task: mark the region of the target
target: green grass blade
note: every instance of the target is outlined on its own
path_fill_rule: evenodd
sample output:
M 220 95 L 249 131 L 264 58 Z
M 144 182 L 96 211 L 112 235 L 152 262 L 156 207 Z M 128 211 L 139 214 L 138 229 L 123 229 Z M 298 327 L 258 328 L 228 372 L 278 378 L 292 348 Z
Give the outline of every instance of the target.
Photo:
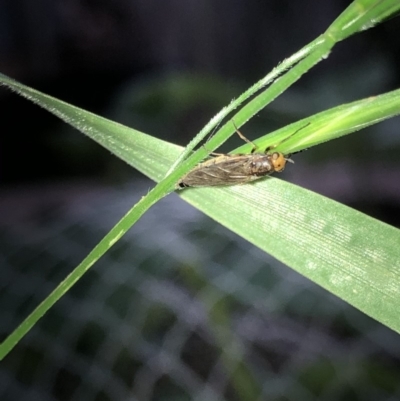
M 399 231 L 337 203 L 275 179 L 269 179 L 256 185 L 249 185 L 226 188 L 204 189 L 191 189 L 183 192 L 182 196 L 209 215 L 272 255 L 366 313 L 397 331 L 400 327 L 393 311 L 398 307 L 392 283 L 398 283 L 397 277 L 399 254 Z M 47 108 L 54 108 L 66 120 L 155 180 L 160 180 L 179 153 L 180 148 L 97 116 L 26 87 L 11 80 L 12 86 L 34 101 L 45 103 Z M 37 321 L 141 216 L 149 207 L 168 193 L 182 173 L 183 166 L 164 180 L 128 212 L 84 260 L 33 312 L 0 346 L 0 360 L 4 357 L 33 326 Z M 336 114 L 338 122 L 355 113 L 357 126 L 370 124 L 398 113 L 398 90 L 388 94 L 339 107 L 320 114 L 313 118 L 314 127 L 326 127 L 325 122 Z M 338 132 L 335 123 L 324 130 L 323 135 L 333 137 L 343 135 L 343 126 Z M 330 250 L 321 260 L 316 249 Z M 382 300 L 387 301 L 387 311 L 380 307 Z M 360 302 L 364 294 L 369 294 L 368 302 Z M 385 284 L 387 277 L 391 277 L 389 289 Z M 327 275 L 330 270 L 337 272 L 335 276 Z M 291 254 L 286 251 L 286 247 L 292 248 Z M 353 284 L 356 291 L 349 291 Z M 303 244 L 299 249 L 295 244 Z M 362 114 L 363 108 L 369 111 Z M 376 277 L 377 271 L 382 280 Z M 349 239 L 347 244 L 343 238 Z
M 365 313 L 396 331 L 400 333 L 400 232 L 399 230 L 329 199 L 278 179 L 270 178 L 254 184 L 224 188 L 198 188 L 185 191 L 182 197 L 205 213 L 300 273 Z
M 286 154 L 293 153 L 307 149 L 324 142 L 341 137 L 400 114 L 400 90 L 395 90 L 385 94 L 360 100 L 350 103 L 341 105 L 322 112 L 298 121 L 274 132 L 264 136 L 253 142 L 262 150 L 281 142 L 275 149 Z M 251 145 L 246 144 L 237 149 L 232 153 L 249 153 L 251 149 Z
M 399 308 L 399 231 L 382 223 L 328 199 L 275 179 L 267 179 L 253 185 L 208 189 L 192 189 L 181 192 L 182 197 L 256 245 L 369 315 L 399 332 L 400 326 L 396 312 Z M 128 163 L 157 181 L 161 180 L 179 154 L 180 148 L 95 115 L 36 91 L 0 74 L 0 82 L 48 110 L 81 131 Z M 400 10 L 398 0 L 360 0 L 354 2 L 331 26 L 327 32 L 286 63 L 291 69 L 245 106 L 234 118 L 239 126 L 260 110 L 328 54 L 334 44 L 351 34 L 365 29 Z M 0 346 L 0 360 L 5 356 L 43 315 L 141 216 L 151 205 L 173 190 L 176 181 L 206 155 L 202 148 L 193 154 L 127 213 L 84 260 L 31 314 Z M 309 119 L 312 123 L 279 147 L 282 151 L 293 152 L 349 133 L 398 113 L 398 93 L 396 92 L 357 104 L 348 105 L 322 113 Z M 192 147 L 208 133 L 221 118 L 270 80 L 269 74 L 228 109 L 223 110 L 192 143 Z M 260 146 L 279 143 L 279 138 L 287 137 L 294 129 L 301 128 L 302 120 L 260 141 Z M 234 128 L 228 123 L 217 132 L 208 145 L 213 150 L 232 134 Z
M 37 104 L 50 112 L 77 129 L 129 164 L 140 171 L 146 174 L 150 173 L 159 180 L 161 179 L 160 174 L 165 174 L 165 170 L 160 169 L 159 165 L 165 165 L 170 158 L 165 159 L 162 150 L 163 146 L 163 142 L 151 136 L 89 112 L 55 98 L 29 87 L 0 73 L 0 85 L 6 86 L 20 95 Z M 145 164 L 150 158 L 153 162 L 149 165 Z M 146 171 L 142 171 L 142 165 L 147 165 Z M 181 149 L 177 145 L 176 150 Z M 156 162 L 158 159 L 160 163 Z
M 400 2 L 396 0 L 356 0 L 335 20 L 324 34 L 283 62 L 269 74 L 262 79 L 241 95 L 214 117 L 210 122 L 189 144 L 167 173 L 169 174 L 185 157 L 190 155 L 195 146 L 225 117 L 231 112 L 265 86 L 275 80 L 271 85 L 238 111 L 233 118 L 238 128 L 265 107 L 315 65 L 320 61 L 327 58 L 334 45 L 338 42 L 357 32 L 361 32 L 376 25 L 389 17 L 394 16 L 400 11 Z M 207 144 L 208 149 L 214 150 L 227 140 L 234 132 L 232 124 L 228 122 L 218 130 Z M 188 165 L 194 165 L 206 156 L 204 150 L 200 150 L 189 157 Z
M 287 75 L 296 77 L 290 82 L 292 83 L 328 53 L 330 49 L 325 43 L 325 39 L 321 36 L 282 62 L 268 74 L 235 99 L 210 120 L 208 124 L 193 138 L 170 168 L 167 174 L 169 174 L 185 159 L 189 156 L 194 148 L 226 117 L 244 102 L 282 75 Z M 264 98 L 263 104 L 258 108 L 254 108 L 248 112 L 240 112 L 234 117 L 240 126 L 242 121 L 246 121 L 259 110 L 264 107 L 279 95 L 286 87 L 281 84 L 280 91 L 276 91 L 269 95 L 269 90 Z M 218 147 L 234 132 L 232 126 L 225 127 L 220 129 L 213 138 L 216 143 L 213 147 Z M 307 68 L 299 68 L 303 72 L 298 72 L 299 66 L 292 72 L 286 72 L 297 66 L 295 65 L 315 52 L 319 49 L 319 56 L 313 57 L 314 63 L 308 62 Z M 213 146 L 213 143 L 209 143 L 210 150 Z
M 0 82 L 32 101 L 47 109 L 84 133 L 136 168 L 158 180 L 164 176 L 167 168 L 171 163 L 171 159 L 176 158 L 181 148 L 175 145 L 168 144 L 169 154 L 165 154 L 166 143 L 155 138 L 116 123 L 51 97 L 17 82 L 5 76 L 0 74 Z M 173 187 L 173 183 L 164 182 L 158 185 L 137 203 L 112 229 L 77 267 L 52 292 L 22 323 L 19 327 L 4 340 L 0 346 L 0 360 L 4 358 L 20 340 L 36 323 L 88 270 L 93 264 L 111 248 L 152 205 L 168 193 Z
M 326 32 L 326 34 L 332 37 L 336 41 L 340 41 L 354 34 L 373 27 L 388 18 L 396 16 L 400 11 L 400 2 L 397 0 L 355 0 L 345 10 L 331 25 Z
M 115 244 L 150 207 L 164 195 L 162 186 L 160 185 L 155 187 L 152 191 L 140 200 L 109 232 L 84 259 L 46 298 L 42 303 L 38 305 L 30 315 L 24 320 L 22 324 L 7 337 L 0 345 L 0 361 L 4 358 L 18 343 L 47 311 L 97 262 L 101 257 Z

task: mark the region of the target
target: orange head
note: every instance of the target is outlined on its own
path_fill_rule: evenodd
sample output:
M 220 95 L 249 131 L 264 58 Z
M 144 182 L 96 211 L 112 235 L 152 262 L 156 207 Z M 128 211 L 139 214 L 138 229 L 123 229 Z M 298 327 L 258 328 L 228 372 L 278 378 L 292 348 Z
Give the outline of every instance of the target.
M 275 172 L 280 172 L 284 170 L 286 163 L 286 162 L 291 159 L 286 159 L 284 155 L 282 153 L 278 152 L 275 152 L 271 154 L 271 158 L 270 159 L 273 166 Z

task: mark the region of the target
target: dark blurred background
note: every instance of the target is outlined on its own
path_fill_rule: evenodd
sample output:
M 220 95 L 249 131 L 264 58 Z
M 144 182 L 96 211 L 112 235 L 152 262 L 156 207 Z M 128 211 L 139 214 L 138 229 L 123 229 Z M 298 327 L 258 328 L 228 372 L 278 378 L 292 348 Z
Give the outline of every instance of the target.
M 275 1 L 197 2 L 169 1 L 161 2 L 124 0 L 110 1 L 44 0 L 35 2 L 3 0 L 0 4 L 0 71 L 37 89 L 81 107 L 116 120 L 153 135 L 184 145 L 222 107 L 284 59 L 319 35 L 347 5 L 350 1 L 326 1 L 322 7 L 318 1 L 289 2 Z M 38 107 L 4 89 L 0 93 L 2 112 L 2 134 L 0 140 L 0 184 L 5 187 L 52 180 L 85 179 L 116 182 L 131 177 L 134 172 L 96 144 Z M 339 44 L 327 60 L 321 63 L 243 129 L 248 137 L 254 138 L 295 120 L 336 105 L 385 92 L 397 87 L 399 81 L 400 45 L 399 24 L 396 18 Z M 399 137 L 396 133 L 397 118 L 343 139 L 319 147 L 296 157 L 297 164 L 291 173 L 293 181 L 355 206 L 388 221 L 398 222 L 397 218 L 378 210 L 378 205 L 371 206 L 371 202 L 382 202 L 390 209 L 399 197 L 398 186 L 391 176 L 398 174 Z M 237 145 L 234 140 L 222 150 L 228 151 Z
M 400 343 L 396 335 L 247 244 L 171 195 L 151 210 L 133 229 L 32 331 L 7 358 L 0 371 L 1 400 L 80 400 L 255 399 L 254 394 L 282 399 L 399 399 Z M 216 112 L 282 61 L 323 32 L 351 1 L 205 0 L 97 0 L 1 0 L 0 5 L 0 71 L 32 87 L 73 104 L 171 142 L 185 145 Z M 3 339 L 82 259 L 98 241 L 153 184 L 80 133 L 11 91 L 1 88 L 0 185 L 0 332 Z M 331 55 L 243 128 L 246 137 L 255 138 L 281 126 L 330 107 L 397 89 L 400 81 L 400 19 L 395 18 L 336 45 Z M 400 175 L 398 117 L 346 137 L 313 148 L 295 156 L 296 164 L 284 172 L 283 178 L 330 197 L 399 227 Z M 214 308 L 223 305 L 222 325 L 212 319 Z M 235 375 L 237 366 L 247 366 L 240 374 L 241 381 Z M 225 151 L 238 145 L 233 137 Z

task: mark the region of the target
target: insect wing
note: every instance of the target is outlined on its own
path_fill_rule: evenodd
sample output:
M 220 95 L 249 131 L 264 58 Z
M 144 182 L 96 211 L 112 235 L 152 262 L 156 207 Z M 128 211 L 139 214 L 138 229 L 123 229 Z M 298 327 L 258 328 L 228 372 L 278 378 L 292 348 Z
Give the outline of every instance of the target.
M 270 174 L 273 170 L 267 156 L 260 154 L 252 154 L 248 155 L 226 155 L 217 157 L 200 164 L 183 177 L 178 183 L 178 188 L 190 187 L 213 186 L 233 185 L 234 184 L 244 183 L 255 180 L 263 176 Z M 262 161 L 261 165 L 254 163 Z

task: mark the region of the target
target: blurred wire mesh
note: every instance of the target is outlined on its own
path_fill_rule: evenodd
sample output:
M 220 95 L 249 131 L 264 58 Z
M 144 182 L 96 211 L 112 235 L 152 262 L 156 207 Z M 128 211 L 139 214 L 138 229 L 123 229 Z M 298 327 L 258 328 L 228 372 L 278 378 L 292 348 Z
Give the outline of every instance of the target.
M 398 335 L 350 307 L 223 228 L 171 195 L 151 209 L 137 225 L 44 317 L 0 365 L 0 400 L 197 400 L 399 400 L 400 341 Z M 95 111 L 115 94 L 114 86 L 132 78 L 132 89 L 124 94 L 125 109 L 116 101 L 117 119 L 131 126 L 185 144 L 210 116 L 239 93 L 237 78 L 253 83 L 271 68 L 324 30 L 349 2 L 326 1 L 315 13 L 315 2 L 188 2 L 124 1 L 81 2 L 73 0 L 61 2 L 30 2 L 1 2 L 0 41 L 2 71 L 14 77 L 47 78 L 43 90 L 75 104 L 79 95 L 79 105 Z M 0 194 L 0 332 L 3 339 L 42 301 L 149 187 L 149 183 L 116 189 L 63 183 Z M 331 74 L 325 79 L 310 75 L 307 92 L 294 92 L 265 117 L 284 123 L 341 103 L 384 91 L 398 82 L 398 25 L 394 19 L 382 29 L 368 31 L 330 57 Z M 4 96 L 2 122 L 3 131 L 2 182 L 20 177 L 25 183 L 38 172 L 53 180 L 61 165 L 70 175 L 74 165 L 85 160 L 83 171 L 100 170 L 92 152 L 83 152 L 83 140 L 64 131 L 56 136 L 52 125 L 49 130 L 50 146 L 42 146 L 43 122 L 35 120 L 31 115 Z M 354 163 L 355 157 L 365 156 L 353 181 L 336 165 L 327 165 L 327 159 L 339 153 L 332 143 L 310 155 L 325 162 L 311 170 L 319 176 L 310 179 L 296 164 L 296 179 L 327 194 L 326 184 L 349 194 L 382 201 L 385 195 L 398 205 L 398 168 L 377 169 L 373 156 L 380 166 L 391 158 L 398 166 L 397 124 L 393 124 L 386 132 L 378 132 L 369 142 L 338 146 Z M 183 70 L 221 75 L 221 83 L 201 81 L 191 97 L 186 96 L 188 85 L 164 84 L 153 77 Z M 252 138 L 270 131 L 261 114 L 252 123 L 261 127 Z M 53 160 L 49 159 L 48 148 L 58 148 Z M 384 206 L 393 219 L 397 212 Z M 176 111 L 188 110 L 184 118 Z M 115 183 L 115 168 L 110 173 Z
M 84 401 L 123 400 L 323 400 L 395 400 L 400 398 L 400 343 L 398 335 L 321 289 L 187 205 L 175 195 L 170 195 L 151 209 L 125 237 L 118 242 L 32 330 L 3 361 L 0 367 L 0 397 L 2 401 L 65 400 Z M 115 189 L 89 185 L 41 188 L 5 193 L 1 200 L 0 245 L 1 269 L 0 299 L 2 339 L 11 332 L 83 258 L 98 241 L 148 188 L 148 182 Z

